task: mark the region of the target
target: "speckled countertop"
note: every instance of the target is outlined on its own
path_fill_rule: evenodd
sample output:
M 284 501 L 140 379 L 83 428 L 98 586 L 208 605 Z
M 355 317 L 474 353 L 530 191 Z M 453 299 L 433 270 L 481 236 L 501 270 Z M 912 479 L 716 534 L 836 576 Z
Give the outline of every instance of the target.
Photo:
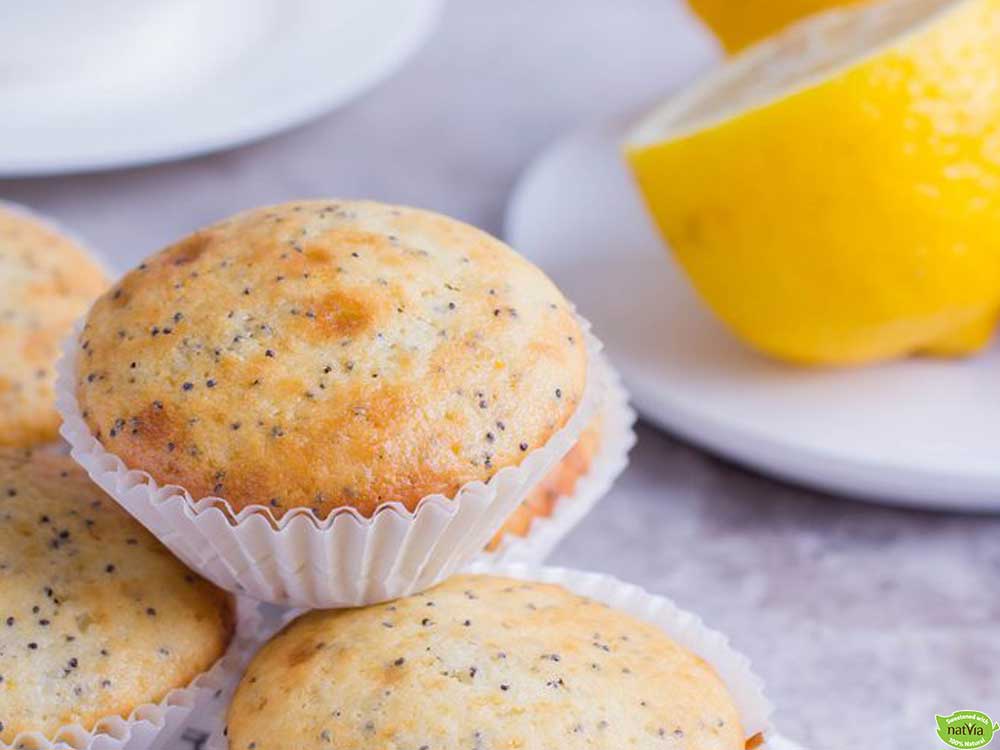
M 608 498 L 556 552 L 556 563 L 606 571 L 674 598 L 726 633 L 752 657 L 778 707 L 776 721 L 781 731 L 813 750 L 843 750 L 862 747 L 910 750 L 937 747 L 933 714 L 974 707 L 1000 717 L 1000 519 L 947 516 L 879 508 L 786 486 L 725 464 L 650 428 L 641 427 L 632 465 Z M 498 233 L 508 192 L 521 171 L 544 146 L 570 127 L 642 104 L 702 67 L 712 50 L 673 0 L 509 0 L 452 0 L 428 45 L 401 73 L 355 103 L 306 127 L 250 147 L 176 164 L 78 177 L 0 182 L 0 197 L 24 202 L 65 222 L 122 268 L 188 230 L 248 206 L 306 196 L 367 196 L 439 209 Z

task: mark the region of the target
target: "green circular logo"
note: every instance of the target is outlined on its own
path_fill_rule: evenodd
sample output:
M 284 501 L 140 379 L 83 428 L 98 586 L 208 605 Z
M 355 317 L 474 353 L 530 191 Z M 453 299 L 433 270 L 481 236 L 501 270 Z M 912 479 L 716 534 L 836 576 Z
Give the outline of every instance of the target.
M 948 746 L 962 750 L 971 750 L 985 747 L 991 743 L 995 733 L 1000 733 L 1000 725 L 992 721 L 988 715 L 982 712 L 969 710 L 958 711 L 947 717 L 941 716 L 936 716 L 938 737 Z

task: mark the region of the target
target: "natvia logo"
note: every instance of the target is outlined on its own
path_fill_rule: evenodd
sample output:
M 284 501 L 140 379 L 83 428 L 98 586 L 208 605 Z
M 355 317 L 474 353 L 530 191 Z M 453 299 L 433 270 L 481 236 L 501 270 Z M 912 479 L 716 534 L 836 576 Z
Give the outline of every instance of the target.
M 985 747 L 991 743 L 995 733 L 1000 735 L 1000 725 L 994 723 L 987 714 L 976 711 L 967 710 L 955 712 L 949 717 L 936 716 L 938 737 L 949 747 L 967 750 Z

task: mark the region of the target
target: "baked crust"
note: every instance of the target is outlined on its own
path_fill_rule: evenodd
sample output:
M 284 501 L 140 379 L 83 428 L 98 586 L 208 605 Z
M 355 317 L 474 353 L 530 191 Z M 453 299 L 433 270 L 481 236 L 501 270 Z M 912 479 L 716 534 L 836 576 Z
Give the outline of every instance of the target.
M 491 748 L 573 748 L 659 750 L 674 743 L 689 750 L 743 750 L 745 739 L 734 702 L 714 669 L 653 626 L 552 585 L 485 576 L 460 575 L 422 594 L 363 609 L 311 612 L 293 623 L 262 649 L 252 661 L 237 690 L 227 718 L 230 746 L 260 750 L 299 750 L 306 747 Z
M 157 254 L 128 275 L 93 306 L 81 339 L 77 369 L 77 394 L 83 416 L 95 436 L 130 467 L 147 471 L 160 482 L 182 485 L 195 497 L 223 496 L 237 511 L 252 504 L 269 505 L 277 517 L 291 508 L 310 507 L 321 516 L 347 505 L 369 516 L 379 505 L 396 500 L 411 510 L 425 494 L 453 495 L 466 482 L 486 479 L 543 444 L 568 421 L 583 395 L 587 352 L 571 307 L 544 274 L 490 235 L 435 213 L 368 202 L 305 202 L 252 210 L 199 232 Z
M 234 615 L 230 597 L 188 570 L 139 524 L 91 482 L 69 457 L 0 448 L 0 740 L 10 744 L 19 732 L 39 732 L 50 737 L 65 724 L 78 723 L 89 731 L 99 719 L 115 715 L 127 717 L 136 706 L 160 700 L 173 689 L 185 687 L 224 654 L 233 633 Z
M 60 342 L 71 332 L 72 324 L 108 285 L 103 272 L 75 242 L 27 215 L 0 205 L 0 352 L 0 445 L 23 447 L 55 440 L 58 435 L 59 417 L 54 404 L 55 363 L 58 357 Z
M 588 472 L 601 444 L 602 419 L 598 417 L 587 427 L 571 450 L 527 496 L 492 539 L 487 547 L 488 552 L 496 550 L 506 535 L 524 537 L 528 535 L 534 520 L 551 516 L 559 499 L 572 496 L 579 479 Z

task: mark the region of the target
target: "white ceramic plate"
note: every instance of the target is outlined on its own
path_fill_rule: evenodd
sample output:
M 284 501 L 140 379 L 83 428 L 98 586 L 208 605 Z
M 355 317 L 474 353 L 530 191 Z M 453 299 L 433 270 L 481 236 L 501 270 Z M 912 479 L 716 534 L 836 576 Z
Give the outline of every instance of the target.
M 908 360 L 857 370 L 809 370 L 782 365 L 750 352 L 726 332 L 699 301 L 653 229 L 620 155 L 621 123 L 609 123 L 574 134 L 554 146 L 527 171 L 512 198 L 507 217 L 507 235 L 511 244 L 545 269 L 593 323 L 643 416 L 660 426 L 731 459 L 783 478 L 853 497 L 931 508 L 1000 511 L 1000 351 L 996 347 L 976 359 L 965 361 Z
M 111 27 L 101 48 L 89 48 L 78 42 L 87 35 L 68 36 L 74 57 L 48 66 L 0 56 L 0 176 L 27 176 L 101 169 L 175 159 L 242 144 L 304 122 L 347 101 L 394 71 L 431 32 L 441 0 L 149 0 L 128 21 L 132 26 Z M 48 39 L 54 55 L 61 49 L 58 36 Z M 102 0 L 101 11 L 112 7 Z

